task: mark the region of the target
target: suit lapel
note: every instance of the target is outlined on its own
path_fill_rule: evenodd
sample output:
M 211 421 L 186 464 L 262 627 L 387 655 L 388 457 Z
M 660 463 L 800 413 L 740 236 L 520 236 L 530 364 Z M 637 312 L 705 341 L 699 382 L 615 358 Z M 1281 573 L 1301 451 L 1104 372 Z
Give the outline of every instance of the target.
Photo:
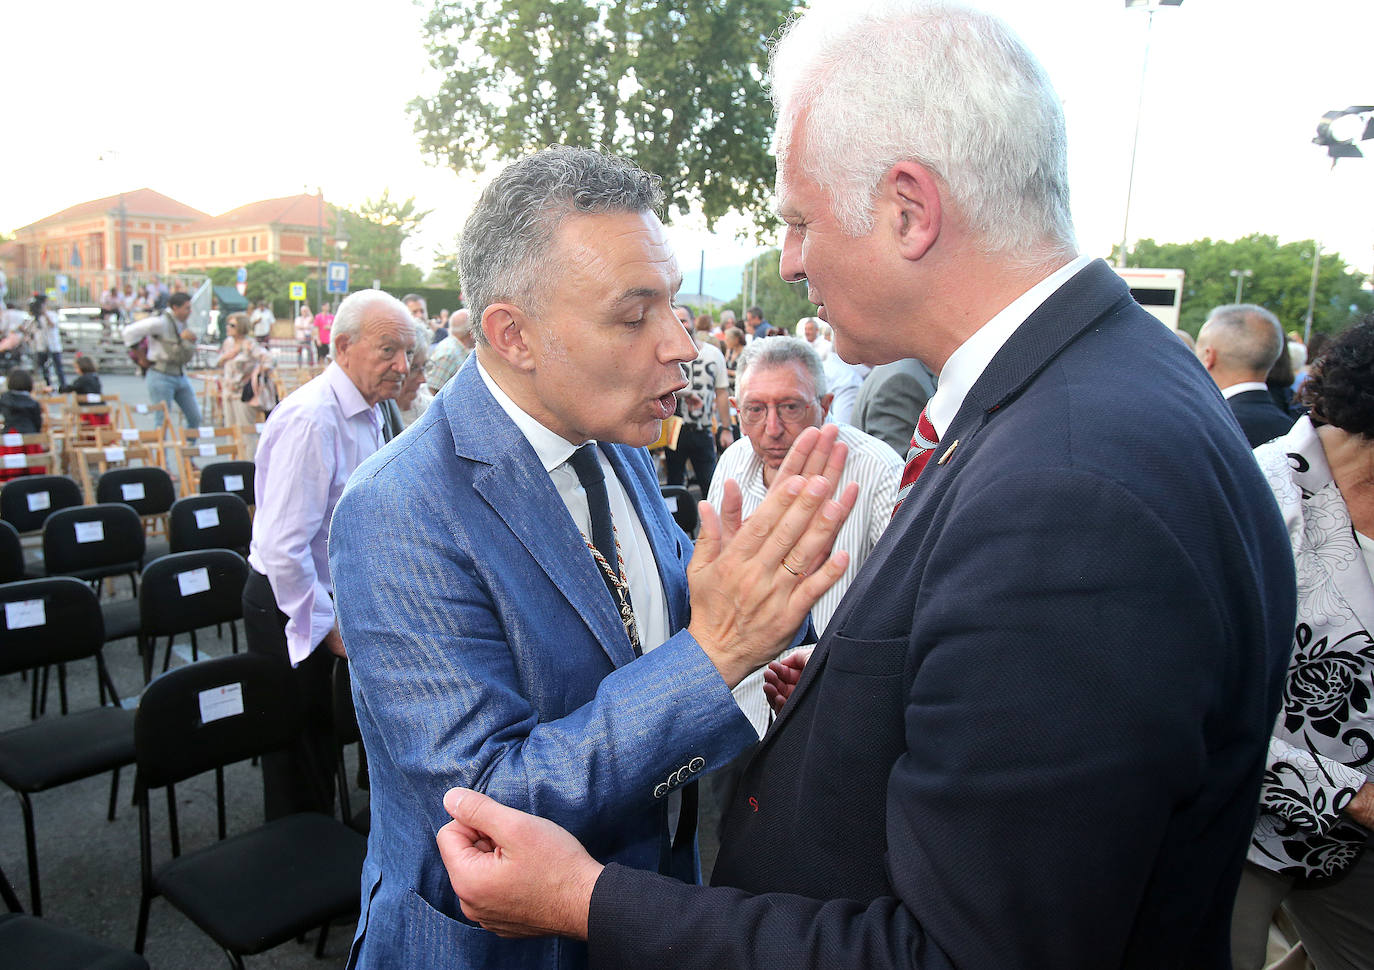
M 843 629 L 850 613 L 861 605 L 862 595 L 854 595 L 856 588 L 867 587 L 867 576 L 877 569 L 907 533 L 923 534 L 929 529 L 935 512 L 962 464 L 976 452 L 976 438 L 998 413 L 1011 406 L 1023 390 L 1071 343 L 1110 312 L 1132 301 L 1128 287 L 1102 260 L 1095 260 L 1064 283 L 1011 334 L 970 390 L 932 457 L 854 580 L 831 621 L 829 630 Z M 829 650 L 829 636 L 823 636 L 808 662 L 797 687 L 755 751 L 756 756 L 778 732 L 823 668 Z
M 579 531 L 575 527 L 563 501 L 527 439 L 490 394 L 475 366 L 465 366 L 453 380 L 453 392 L 441 394 L 435 405 L 442 403 L 458 456 L 488 466 L 474 473 L 474 491 L 500 518 L 526 550 L 534 566 L 542 570 L 584 622 L 616 667 L 632 661 L 633 652 L 618 612 Z

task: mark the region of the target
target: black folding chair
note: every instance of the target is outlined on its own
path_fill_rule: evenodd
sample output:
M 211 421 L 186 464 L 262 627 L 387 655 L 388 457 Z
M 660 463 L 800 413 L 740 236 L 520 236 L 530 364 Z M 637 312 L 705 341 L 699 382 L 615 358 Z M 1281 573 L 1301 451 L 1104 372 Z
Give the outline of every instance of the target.
M 97 693 L 103 702 L 107 691 L 113 706 L 102 706 L 69 715 L 44 719 L 0 734 L 0 781 L 18 794 L 23 812 L 33 913 L 42 915 L 33 810 L 30 795 L 112 770 L 113 774 L 107 817 L 114 821 L 120 767 L 134 761 L 133 712 L 123 709 L 101 654 L 104 637 L 100 607 L 88 585 L 68 577 L 51 577 L 0 585 L 0 675 L 47 665 L 95 658 L 100 687 Z
M 238 495 L 251 509 L 255 504 L 255 462 L 247 460 L 216 462 L 205 465 L 201 472 L 199 491 L 202 494 L 214 492 L 231 492 Z
M 0 970 L 138 970 L 148 970 L 148 963 L 141 956 L 109 946 L 76 931 L 60 927 L 39 918 L 25 914 L 4 871 L 0 869 L 0 895 L 10 911 L 0 915 Z
M 247 506 L 237 494 L 225 492 L 189 496 L 178 500 L 172 505 L 169 517 L 169 537 L 171 551 L 175 553 L 200 549 L 231 549 L 247 557 L 251 540 L 252 520 Z
M 356 717 L 356 712 L 351 691 L 351 680 L 347 659 L 336 656 L 331 674 L 332 716 L 336 756 L 335 772 L 338 786 L 342 820 L 352 828 L 365 835 L 370 831 L 370 806 L 364 806 L 355 814 L 352 809 L 345 758 L 345 750 L 348 745 L 357 744 L 359 755 L 359 775 L 363 774 L 366 757 Z
M 5 483 L 0 490 L 0 518 L 14 526 L 21 535 L 40 532 L 47 518 L 56 511 L 83 505 L 84 500 L 79 483 L 66 475 L 41 475 L 17 478 Z
M 112 468 L 99 477 L 96 487 L 95 498 L 97 503 L 122 503 L 131 506 L 144 521 L 145 531 L 155 525 L 160 531 L 164 527 L 155 521 L 157 517 L 166 515 L 176 499 L 175 487 L 170 475 L 164 469 L 154 466 Z M 143 559 L 144 564 L 170 551 L 167 539 L 145 539 L 146 547 Z
M 145 683 L 150 679 L 157 638 L 168 637 L 163 667 L 167 671 L 175 635 L 190 633 L 193 663 L 198 657 L 197 629 L 223 623 L 229 624 L 233 654 L 238 652 L 236 620 L 242 619 L 242 595 L 249 568 L 243 558 L 231 550 L 211 549 L 169 554 L 149 564 L 143 573 L 142 587 L 139 594 L 140 652 L 144 662 Z
M 48 517 L 43 527 L 43 550 L 48 575 L 71 576 L 95 584 L 108 577 L 126 575 L 130 578 L 134 594 L 137 595 L 138 575 L 146 546 L 142 521 L 131 507 L 122 503 L 105 503 L 60 510 Z
M 661 493 L 670 512 L 681 529 L 695 540 L 699 524 L 699 517 L 697 501 L 686 487 L 681 485 L 660 485 Z
M 134 950 L 143 952 L 152 898 L 162 896 L 224 949 L 234 967 L 243 968 L 242 957 L 263 952 L 320 926 L 316 954 L 322 954 L 329 921 L 358 911 L 358 884 L 367 844 L 362 836 L 334 818 L 316 812 L 290 815 L 226 839 L 223 766 L 291 745 L 301 733 L 304 721 L 288 665 L 257 654 L 240 654 L 178 668 L 152 682 L 142 697 L 135 724 L 137 760 L 136 795 L 140 813 L 141 899 Z M 215 772 L 220 841 L 183 855 L 177 824 L 174 784 L 211 770 Z M 154 866 L 151 841 L 151 791 L 165 787 L 172 858 Z
M 26 569 L 21 538 L 14 526 L 7 522 L 0 520 L 0 583 L 14 582 L 26 578 Z

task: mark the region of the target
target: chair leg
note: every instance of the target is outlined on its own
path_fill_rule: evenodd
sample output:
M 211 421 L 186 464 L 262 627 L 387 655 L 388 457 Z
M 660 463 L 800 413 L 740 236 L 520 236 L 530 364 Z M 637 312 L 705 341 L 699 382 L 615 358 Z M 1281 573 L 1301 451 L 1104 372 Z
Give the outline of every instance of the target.
M 62 715 L 66 716 L 69 712 L 68 702 L 67 685 L 65 670 L 65 664 L 59 663 L 57 666 L 58 676 L 60 705 Z
M 134 948 L 135 952 L 142 955 L 146 939 L 151 898 L 146 889 L 141 892 L 140 903 Z
M 0 872 L 0 898 L 5 904 L 11 913 L 23 913 L 23 908 L 12 885 L 4 874 Z
M 155 655 L 155 639 L 147 637 L 141 632 L 137 636 L 138 648 L 142 662 L 144 681 L 145 687 L 150 683 Z
M 314 956 L 318 960 L 323 958 L 326 943 L 327 935 L 330 925 L 330 921 L 327 921 L 321 926 L 316 946 Z
M 38 916 L 42 915 L 34 820 L 31 802 L 27 793 L 19 792 L 20 797 L 25 831 L 25 838 L 30 886 L 31 910 L 33 915 Z
M 192 663 L 196 662 L 198 659 L 198 644 L 195 630 L 190 630 L 190 636 L 192 648 Z
M 119 785 L 120 772 L 120 768 L 116 767 L 112 773 L 111 787 L 107 815 L 107 820 L 112 822 L 116 820 L 116 809 Z
M 233 655 L 238 653 L 237 625 L 232 621 L 230 622 L 231 640 L 231 647 Z
M 33 677 L 31 683 L 31 696 L 30 719 L 34 720 L 38 718 L 39 695 L 39 685 L 43 675 L 43 671 L 35 667 Z
M 174 641 L 174 637 L 169 637 L 167 647 L 164 654 L 164 661 L 162 669 L 164 673 L 169 669 L 170 657 Z
M 245 970 L 244 962 L 240 956 L 226 949 L 225 953 L 233 970 Z

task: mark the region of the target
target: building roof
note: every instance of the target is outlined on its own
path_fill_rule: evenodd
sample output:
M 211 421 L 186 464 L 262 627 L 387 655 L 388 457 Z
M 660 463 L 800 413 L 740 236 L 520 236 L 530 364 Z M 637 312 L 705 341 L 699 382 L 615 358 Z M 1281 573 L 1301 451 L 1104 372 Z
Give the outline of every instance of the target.
M 123 199 L 128 215 L 195 220 L 208 218 L 207 214 L 151 189 L 142 188 L 123 193 Z M 120 204 L 121 196 L 118 194 L 77 204 L 16 230 L 22 232 L 107 214 L 117 210 Z
M 206 217 L 190 225 L 177 228 L 176 233 L 196 233 L 252 226 L 275 225 L 284 225 L 315 228 L 320 218 L 322 205 L 326 228 L 332 230 L 334 215 L 334 209 L 318 195 L 301 194 L 287 197 L 259 201 L 242 206 L 215 217 Z

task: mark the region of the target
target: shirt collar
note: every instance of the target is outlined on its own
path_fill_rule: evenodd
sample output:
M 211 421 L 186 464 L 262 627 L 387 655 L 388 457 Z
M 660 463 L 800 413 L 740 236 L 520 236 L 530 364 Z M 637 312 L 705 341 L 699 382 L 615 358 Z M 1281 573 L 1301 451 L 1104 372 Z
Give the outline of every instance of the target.
M 323 376 L 333 391 L 345 418 L 351 418 L 366 411 L 373 412 L 374 425 L 380 427 L 376 406 L 368 404 L 348 374 L 335 362 L 330 362 Z
M 551 472 L 568 461 L 577 447 L 543 425 L 518 406 L 500 387 L 483 367 L 479 356 L 476 361 L 478 372 L 489 392 L 529 442 L 546 471 Z
M 1254 381 L 1236 383 L 1220 390 L 1224 398 L 1229 399 L 1239 394 L 1251 391 L 1268 391 L 1267 385 L 1264 382 Z
M 1020 325 L 1068 280 L 1093 261 L 1092 256 L 1080 255 L 1032 287 L 987 322 L 954 351 L 939 374 L 938 388 L 927 405 L 926 414 L 939 436 L 943 437 L 956 416 L 967 394 L 997 353 Z

